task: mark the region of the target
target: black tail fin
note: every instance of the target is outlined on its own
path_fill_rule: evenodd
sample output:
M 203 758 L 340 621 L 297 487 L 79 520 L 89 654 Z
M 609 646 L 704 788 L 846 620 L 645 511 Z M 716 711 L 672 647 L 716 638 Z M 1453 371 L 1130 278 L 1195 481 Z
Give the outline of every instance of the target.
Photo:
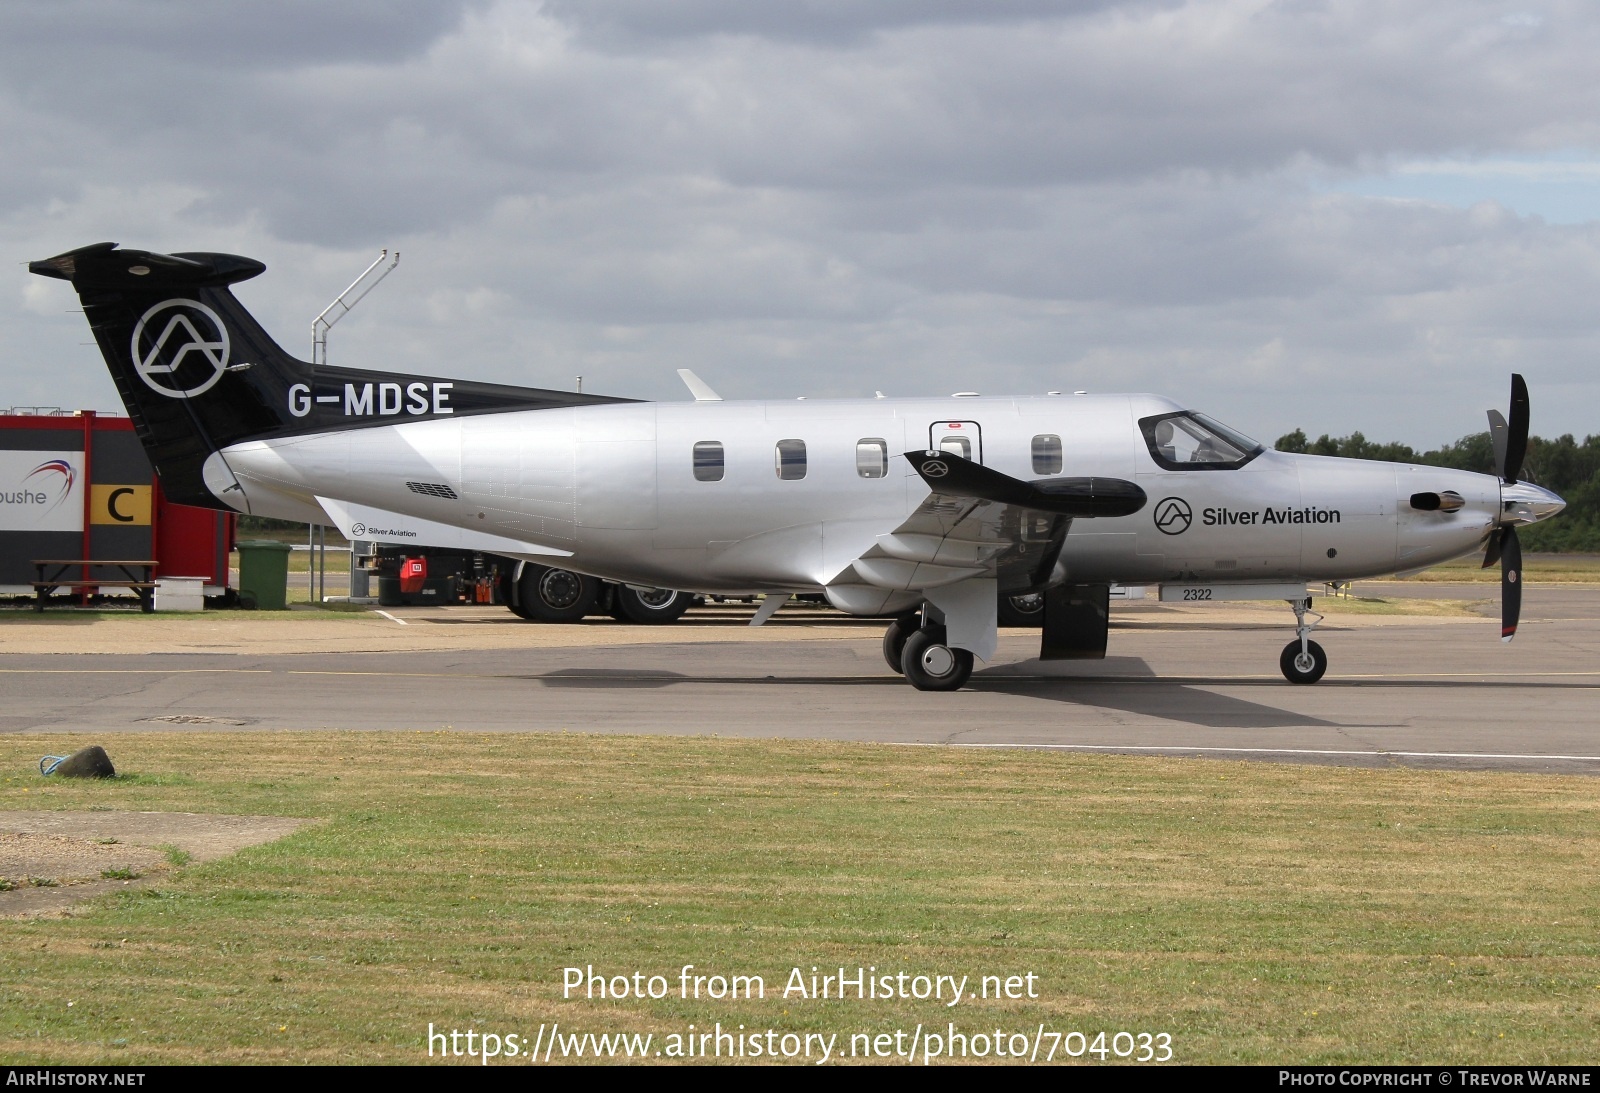
M 264 272 L 265 265 L 250 258 L 218 253 L 160 254 L 100 243 L 30 264 L 31 272 L 72 282 L 129 414 L 170 499 L 181 503 L 226 508 L 204 485 L 201 471 L 209 454 L 242 440 L 387 424 L 437 416 L 625 401 L 608 397 L 347 369 L 319 368 L 290 356 L 267 334 L 227 288 Z

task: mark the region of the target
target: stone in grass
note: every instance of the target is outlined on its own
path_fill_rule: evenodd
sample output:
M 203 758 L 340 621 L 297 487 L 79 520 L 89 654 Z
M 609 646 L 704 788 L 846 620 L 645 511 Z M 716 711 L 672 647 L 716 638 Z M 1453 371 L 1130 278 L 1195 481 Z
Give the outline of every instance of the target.
M 53 773 L 62 777 L 95 778 L 107 778 L 115 776 L 115 769 L 105 750 L 100 745 L 91 745 L 75 752 L 60 763 L 55 769 Z

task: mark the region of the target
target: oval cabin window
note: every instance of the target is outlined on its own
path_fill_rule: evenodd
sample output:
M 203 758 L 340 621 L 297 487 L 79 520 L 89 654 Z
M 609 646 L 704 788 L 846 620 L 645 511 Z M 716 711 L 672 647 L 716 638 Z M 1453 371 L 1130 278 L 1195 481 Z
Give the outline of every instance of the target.
M 880 438 L 863 438 L 856 444 L 856 464 L 859 476 L 863 478 L 881 478 L 886 476 L 888 461 L 887 441 Z
M 777 442 L 775 455 L 777 476 L 782 480 L 797 480 L 804 479 L 806 475 L 806 446 L 804 441 L 799 439 L 785 439 Z
M 693 472 L 696 480 L 706 482 L 720 481 L 724 476 L 724 449 L 721 442 L 704 441 L 693 444 Z

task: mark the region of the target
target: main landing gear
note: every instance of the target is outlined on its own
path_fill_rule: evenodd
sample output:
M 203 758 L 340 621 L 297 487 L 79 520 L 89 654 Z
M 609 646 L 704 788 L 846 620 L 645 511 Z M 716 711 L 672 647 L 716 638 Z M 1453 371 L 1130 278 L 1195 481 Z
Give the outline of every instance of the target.
M 1289 601 L 1297 619 L 1296 638 L 1285 646 L 1280 656 L 1280 669 L 1287 680 L 1295 684 L 1314 684 L 1322 678 L 1327 668 L 1328 660 L 1324 651 L 1318 643 L 1309 639 L 1309 635 L 1325 617 L 1311 610 L 1311 599 Z M 1312 616 L 1315 621 L 1307 622 L 1308 616 Z
M 969 650 L 949 648 L 945 643 L 945 628 L 938 624 L 925 624 L 919 615 L 908 615 L 896 619 L 887 629 L 883 643 L 884 658 L 891 669 L 902 674 L 917 690 L 934 691 L 956 691 L 968 681 L 974 667 L 974 656 Z

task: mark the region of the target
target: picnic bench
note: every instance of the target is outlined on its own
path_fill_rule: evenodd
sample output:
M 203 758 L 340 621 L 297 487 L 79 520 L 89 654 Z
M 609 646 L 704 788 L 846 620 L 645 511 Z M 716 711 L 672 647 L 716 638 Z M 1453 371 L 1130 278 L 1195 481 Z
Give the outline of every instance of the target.
M 50 596 L 58 590 L 81 590 L 107 588 L 127 588 L 139 598 L 141 610 L 146 613 L 154 612 L 154 588 L 153 571 L 158 563 L 153 560 L 46 559 L 32 561 L 38 576 L 32 584 L 36 594 L 34 610 L 42 613 Z M 97 569 L 116 569 L 122 577 L 98 577 L 92 572 Z M 83 575 L 75 580 L 66 574 L 76 568 Z

